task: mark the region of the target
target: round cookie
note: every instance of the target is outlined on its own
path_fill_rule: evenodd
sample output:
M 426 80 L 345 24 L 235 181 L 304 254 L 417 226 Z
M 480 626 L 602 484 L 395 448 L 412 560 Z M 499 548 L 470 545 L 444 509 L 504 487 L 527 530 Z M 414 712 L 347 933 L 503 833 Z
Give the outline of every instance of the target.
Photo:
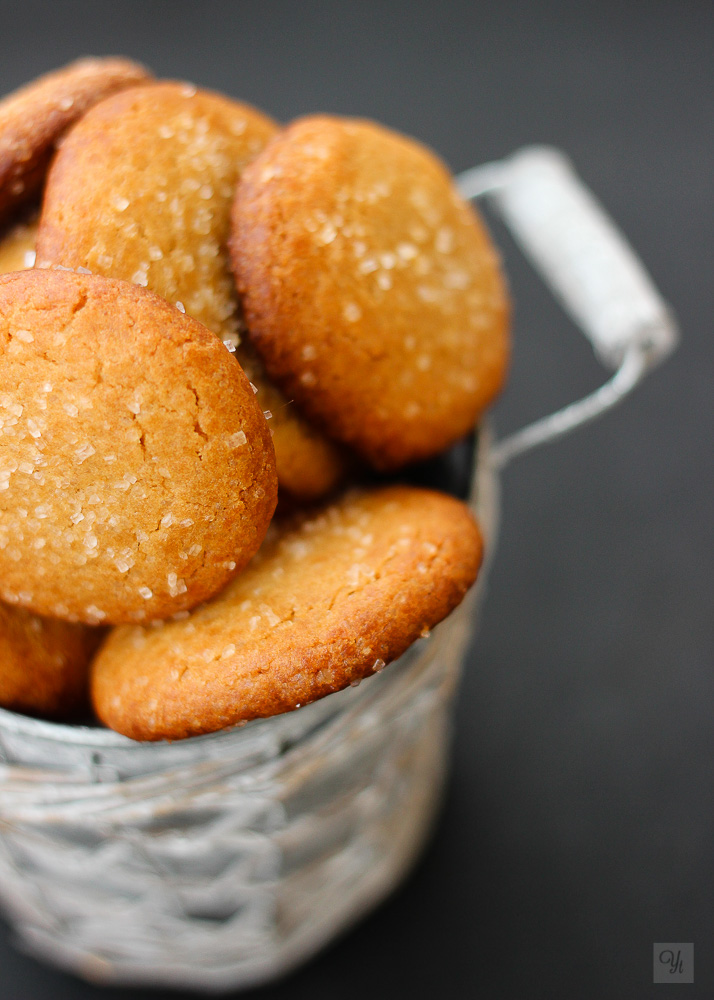
M 276 124 L 251 107 L 186 84 L 165 81 L 122 92 L 94 107 L 67 136 L 48 177 L 38 236 L 38 266 L 84 266 L 94 273 L 127 280 L 152 289 L 215 332 L 234 349 L 239 337 L 237 299 L 226 248 L 233 197 L 239 174 L 277 132 Z M 258 388 L 258 404 L 271 415 L 280 484 L 296 495 L 310 500 L 333 488 L 343 468 L 336 448 L 301 418 L 280 391 L 267 380 L 261 362 L 248 346 L 240 345 L 236 354 L 250 381 Z
M 0 603 L 0 706 L 10 710 L 54 718 L 68 718 L 87 708 L 89 703 L 88 692 L 89 666 L 91 657 L 102 637 L 102 630 L 37 616 L 27 611 Z
M 304 417 L 296 408 L 292 399 L 288 399 L 282 391 L 268 376 L 261 360 L 244 335 L 236 350 L 236 356 L 251 383 L 256 389 L 257 399 L 269 420 L 276 457 L 277 473 L 282 495 L 287 493 L 292 501 L 301 504 L 317 501 L 333 491 L 344 480 L 353 460 L 344 450 Z
M 240 366 L 208 330 L 154 294 L 129 283 L 61 271 L 28 271 L 0 276 L 0 598 L 45 615 L 94 624 L 161 618 L 185 610 L 216 593 L 251 557 L 261 543 L 275 507 L 277 488 L 272 444 L 266 422 Z
M 304 512 L 279 526 L 274 521 L 263 547 L 248 568 L 217 597 L 182 620 L 151 629 L 131 627 L 113 630 L 97 656 L 92 671 L 92 699 L 99 718 L 110 727 L 139 740 L 173 739 L 214 731 L 242 721 L 290 711 L 373 673 L 400 655 L 418 636 L 444 618 L 460 601 L 477 575 L 482 549 L 479 531 L 467 507 L 449 496 L 411 487 L 391 487 L 364 493 L 351 493 L 319 511 Z
M 151 76 L 141 65 L 123 58 L 84 58 L 44 76 L 0 100 L 0 224 L 20 206 L 34 199 L 40 191 L 56 143 L 67 128 L 93 104 L 117 90 L 145 81 Z
M 0 274 L 28 269 L 34 266 L 35 258 L 35 247 L 37 231 L 37 221 L 18 223 L 0 236 Z
M 413 141 L 370 122 L 318 116 L 298 120 L 277 137 L 244 172 L 235 199 L 231 248 L 234 269 L 251 340 L 265 361 L 268 372 L 317 424 L 355 448 L 377 468 L 390 469 L 437 453 L 469 431 L 504 381 L 508 352 L 506 291 L 489 237 L 471 207 L 461 199 L 446 168 L 430 151 Z

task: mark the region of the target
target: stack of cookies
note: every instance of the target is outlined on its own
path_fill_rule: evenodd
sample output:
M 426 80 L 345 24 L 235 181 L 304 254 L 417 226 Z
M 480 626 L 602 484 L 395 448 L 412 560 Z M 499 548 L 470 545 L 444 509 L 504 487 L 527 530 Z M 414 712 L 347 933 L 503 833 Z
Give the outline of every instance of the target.
M 283 128 L 250 106 L 184 83 L 162 82 L 126 59 L 81 60 L 0 101 L 0 706 L 53 718 L 79 718 L 91 702 L 99 721 L 137 740 L 178 739 L 297 708 L 380 670 L 456 607 L 476 577 L 483 550 L 478 528 L 465 505 L 445 493 L 382 481 L 413 463 L 435 456 L 470 432 L 503 383 L 508 353 L 506 292 L 489 236 L 440 161 L 421 145 L 367 121 L 310 116 Z

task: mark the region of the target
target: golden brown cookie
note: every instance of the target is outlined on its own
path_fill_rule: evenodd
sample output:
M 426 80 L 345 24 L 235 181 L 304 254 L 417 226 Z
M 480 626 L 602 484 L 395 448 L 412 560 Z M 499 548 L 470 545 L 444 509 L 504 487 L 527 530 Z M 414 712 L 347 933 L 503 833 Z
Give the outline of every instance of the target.
M 314 502 L 332 492 L 344 479 L 354 461 L 342 448 L 306 419 L 297 409 L 292 399 L 288 399 L 279 387 L 267 376 L 263 363 L 243 334 L 236 351 L 236 356 L 250 381 L 257 388 L 257 399 L 269 420 L 276 456 L 277 470 L 281 493 L 287 492 L 291 500 L 299 504 Z
M 93 104 L 117 90 L 145 81 L 151 76 L 143 66 L 123 58 L 84 58 L 46 75 L 4 98 L 0 103 L 0 223 L 20 206 L 34 199 L 39 193 L 56 143 L 71 123 L 77 119 Z
M 421 634 L 445 617 L 460 601 L 476 577 L 482 550 L 479 532 L 467 507 L 449 496 L 411 487 L 392 487 L 359 494 L 351 493 L 322 510 L 300 515 L 277 528 L 275 521 L 261 550 L 247 569 L 211 602 L 195 610 L 186 619 L 154 628 L 130 627 L 112 631 L 97 657 L 92 671 L 92 699 L 101 721 L 127 735 L 141 740 L 174 739 L 217 730 L 242 721 L 293 710 L 372 673 L 400 655 Z
M 19 223 L 0 235 L 0 274 L 28 269 L 34 266 L 35 258 L 35 246 L 37 230 L 37 221 Z
M 130 283 L 61 271 L 34 270 L 0 276 L 0 598 L 42 614 L 95 624 L 169 617 L 216 593 L 247 562 L 260 545 L 276 504 L 277 484 L 269 429 L 241 367 L 211 332 L 157 296 Z
M 497 260 L 487 233 L 471 207 L 461 199 L 446 168 L 430 151 L 413 141 L 370 122 L 311 116 L 296 122 L 282 132 L 244 172 L 238 188 L 233 217 L 232 261 L 250 335 L 270 374 L 315 422 L 384 470 L 437 453 L 469 431 L 503 383 L 507 362 L 507 299 Z
M 27 611 L 0 603 L 0 706 L 7 709 L 54 718 L 67 718 L 89 707 L 88 684 L 90 659 L 103 634 L 103 630 L 36 616 Z
M 68 135 L 49 175 L 38 237 L 38 265 L 84 266 L 94 273 L 128 280 L 147 287 L 179 306 L 235 347 L 239 330 L 236 295 L 226 248 L 235 185 L 243 169 L 277 132 L 277 125 L 251 107 L 185 84 L 167 82 L 136 88 L 114 96 L 93 108 Z M 258 387 L 258 402 L 271 416 L 280 482 L 292 493 L 309 499 L 333 488 L 342 468 L 336 449 L 300 418 L 281 392 L 267 381 L 260 362 L 250 350 L 239 347 L 237 356 L 250 381 Z

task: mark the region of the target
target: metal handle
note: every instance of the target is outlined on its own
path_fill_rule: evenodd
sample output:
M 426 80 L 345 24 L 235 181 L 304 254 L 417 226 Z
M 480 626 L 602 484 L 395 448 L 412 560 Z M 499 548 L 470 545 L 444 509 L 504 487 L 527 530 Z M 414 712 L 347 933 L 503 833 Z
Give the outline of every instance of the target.
M 605 412 L 627 395 L 651 368 L 663 360 L 675 348 L 678 337 L 675 320 L 631 247 L 583 183 L 578 179 L 565 155 L 550 147 L 527 147 L 508 159 L 471 169 L 456 178 L 465 198 L 486 197 L 506 223 L 519 245 L 564 307 L 591 342 L 603 365 L 616 370 L 614 376 L 593 394 L 529 426 L 493 446 L 492 460 L 500 468 L 516 455 L 564 434 Z

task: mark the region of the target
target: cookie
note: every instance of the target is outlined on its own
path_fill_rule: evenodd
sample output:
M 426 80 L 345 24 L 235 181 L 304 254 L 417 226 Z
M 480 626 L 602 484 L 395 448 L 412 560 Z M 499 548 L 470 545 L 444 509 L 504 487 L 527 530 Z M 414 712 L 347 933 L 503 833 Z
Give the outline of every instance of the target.
M 276 456 L 278 478 L 282 494 L 289 494 L 288 498 L 299 505 L 319 500 L 336 489 L 354 464 L 352 457 L 313 424 L 304 418 L 295 405 L 267 375 L 261 360 L 244 335 L 236 351 L 236 356 L 250 381 L 256 388 L 258 401 L 269 419 Z
M 508 358 L 508 308 L 504 283 L 489 237 L 472 208 L 459 195 L 446 167 L 423 146 L 370 122 L 318 116 L 298 120 L 279 135 L 243 173 L 236 195 L 230 244 L 234 270 L 250 336 L 270 374 L 316 423 L 356 450 L 378 468 L 387 470 L 436 454 L 469 431 L 503 384 Z
M 38 235 L 38 266 L 84 266 L 94 273 L 132 281 L 160 294 L 211 329 L 234 348 L 240 331 L 236 295 L 226 249 L 235 186 L 242 170 L 277 132 L 277 125 L 251 107 L 188 85 L 169 81 L 124 91 L 94 107 L 68 135 L 49 175 Z M 336 449 L 302 419 L 281 392 L 267 382 L 260 362 L 251 350 L 238 347 L 237 356 L 250 381 L 258 388 L 258 402 L 270 415 L 281 485 L 300 497 L 313 498 L 333 488 L 342 468 Z
M 147 70 L 132 61 L 120 58 L 85 58 L 44 76 L 4 98 L 0 103 L 0 224 L 19 207 L 35 199 L 39 194 L 56 143 L 71 123 L 77 119 L 93 104 L 117 90 L 139 83 L 149 78 Z
M 38 222 L 34 221 L 17 224 L 0 235 L 0 274 L 28 269 L 34 266 L 35 258 L 35 246 Z
M 36 616 L 22 609 L 10 607 L 0 603 L 0 706 L 6 709 L 53 718 L 66 718 L 77 714 L 88 707 L 88 684 L 90 659 L 102 636 L 103 630 Z
M 158 296 L 129 283 L 62 271 L 34 270 L 0 276 L 0 598 L 45 615 L 97 625 L 160 618 L 185 610 L 219 591 L 259 548 L 275 506 L 277 489 L 272 443 L 266 422 L 240 366 L 212 333 Z
M 114 630 L 98 654 L 92 669 L 92 699 L 98 716 L 106 725 L 140 740 L 174 739 L 217 730 L 243 721 L 293 710 L 368 676 L 403 653 L 414 640 L 446 616 L 459 603 L 476 576 L 481 557 L 481 538 L 467 506 L 446 495 L 411 487 L 390 487 L 363 493 L 351 493 L 321 511 L 301 514 L 278 527 L 274 521 L 263 547 L 246 570 L 217 597 L 182 620 L 151 629 L 131 627 Z

